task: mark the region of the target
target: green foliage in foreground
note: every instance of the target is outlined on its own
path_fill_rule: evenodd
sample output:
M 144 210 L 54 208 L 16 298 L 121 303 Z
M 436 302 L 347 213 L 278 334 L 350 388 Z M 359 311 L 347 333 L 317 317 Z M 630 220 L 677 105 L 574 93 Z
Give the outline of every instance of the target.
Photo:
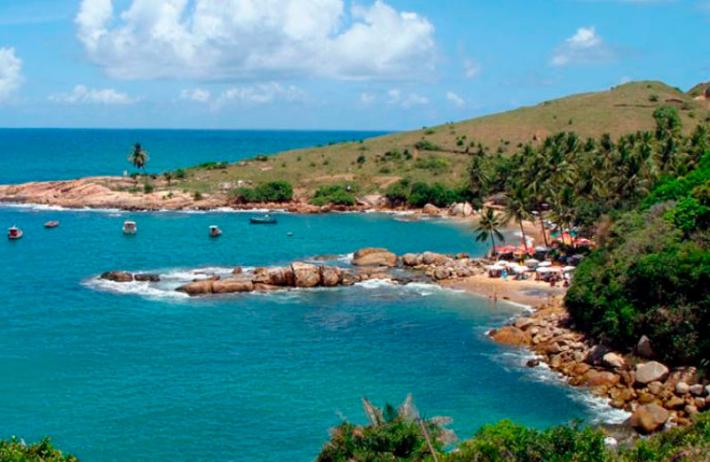
M 79 462 L 75 456 L 62 454 L 60 450 L 54 448 L 49 439 L 44 439 L 36 443 L 28 445 L 14 437 L 8 441 L 0 441 L 0 462 Z
M 451 451 L 443 451 L 440 444 L 435 442 L 436 460 L 443 462 L 683 462 L 710 462 L 710 414 L 700 414 L 692 426 L 674 429 L 636 442 L 631 446 L 618 449 L 605 446 L 603 431 L 594 428 L 574 426 L 559 426 L 544 430 L 531 429 L 508 421 L 482 427 L 472 438 L 464 441 Z M 361 427 L 348 423 L 342 424 L 333 431 L 332 438 L 324 447 L 317 461 L 326 462 L 434 461 L 420 426 L 413 422 L 397 417 L 390 420 Z M 436 427 L 431 427 L 431 431 L 436 432 Z
M 357 188 L 349 184 L 323 185 L 316 191 L 310 202 L 314 205 L 321 206 L 329 204 L 336 205 L 353 206 L 356 202 L 355 193 Z
M 263 183 L 253 188 L 242 187 L 233 191 L 232 195 L 237 202 L 246 203 L 284 202 L 292 201 L 293 195 L 293 189 L 290 183 L 283 181 L 274 181 Z
M 710 166 L 710 152 L 706 152 L 698 168 L 686 176 L 664 180 L 644 202 L 645 208 L 624 214 L 615 223 L 601 248 L 593 253 L 581 263 L 566 297 L 566 304 L 578 327 L 590 333 L 599 340 L 620 348 L 632 349 L 642 334 L 648 336 L 659 358 L 672 364 L 692 364 L 706 366 L 710 364 L 710 280 Z

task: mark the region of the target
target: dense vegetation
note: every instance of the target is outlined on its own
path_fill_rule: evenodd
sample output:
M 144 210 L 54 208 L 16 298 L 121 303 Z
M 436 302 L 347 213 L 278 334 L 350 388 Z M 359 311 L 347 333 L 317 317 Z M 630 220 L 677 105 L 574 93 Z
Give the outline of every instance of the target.
M 59 450 L 54 448 L 48 438 L 29 445 L 18 439 L 13 438 L 7 441 L 0 441 L 0 462 L 78 462 L 77 458 L 71 455 L 65 455 Z
M 403 179 L 387 187 L 385 195 L 393 205 L 408 205 L 414 207 L 422 207 L 427 204 L 432 204 L 438 207 L 444 207 L 453 203 L 465 201 L 471 198 L 467 187 L 453 189 L 439 183 L 428 184 L 424 182 L 413 182 L 409 179 Z
M 317 462 L 365 462 L 396 461 L 423 462 L 427 461 L 458 462 L 697 462 L 710 461 L 710 414 L 698 415 L 692 426 L 674 429 L 643 440 L 636 441 L 633 445 L 619 449 L 605 445 L 605 435 L 598 429 L 576 426 L 560 426 L 545 430 L 532 429 L 506 421 L 484 426 L 471 438 L 462 442 L 453 450 L 443 451 L 441 419 L 422 420 L 415 414 L 402 415 L 389 405 L 389 417 L 373 421 L 364 427 L 345 422 L 333 430 L 331 439 L 324 447 Z M 426 425 L 427 435 L 423 431 L 422 423 Z
M 253 188 L 244 187 L 238 188 L 232 193 L 233 198 L 238 202 L 244 203 L 277 202 L 287 202 L 292 200 L 293 196 L 293 188 L 290 183 L 283 181 L 273 181 L 260 184 Z
M 315 193 L 310 202 L 314 205 L 321 206 L 329 204 L 347 206 L 353 206 L 356 202 L 355 193 L 357 192 L 357 188 L 353 185 L 349 184 L 334 184 L 321 186 Z
M 578 326 L 601 340 L 619 348 L 631 349 L 643 334 L 648 336 L 658 357 L 672 364 L 710 365 L 710 275 L 710 150 L 704 156 L 696 169 L 685 176 L 665 178 L 644 201 L 641 208 L 627 213 L 619 218 L 604 238 L 604 245 L 581 264 L 567 296 L 566 303 Z

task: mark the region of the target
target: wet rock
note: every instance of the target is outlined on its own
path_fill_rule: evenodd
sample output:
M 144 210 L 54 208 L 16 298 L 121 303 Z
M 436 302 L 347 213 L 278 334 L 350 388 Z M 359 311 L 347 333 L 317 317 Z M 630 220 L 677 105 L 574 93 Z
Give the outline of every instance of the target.
M 254 284 L 250 279 L 234 278 L 230 278 L 212 282 L 212 293 L 219 294 L 233 293 L 250 292 L 254 290 Z
M 667 410 L 655 403 L 650 403 L 638 407 L 631 417 L 629 422 L 632 427 L 645 434 L 652 433 L 662 428 L 668 419 L 670 415 Z
M 654 357 L 654 352 L 651 343 L 650 339 L 644 334 L 639 340 L 636 347 L 636 351 L 638 355 L 644 358 L 649 359 Z
M 540 360 L 536 358 L 532 358 L 527 361 L 526 364 L 527 367 L 532 368 L 536 367 L 540 364 Z
M 376 266 L 395 267 L 397 264 L 397 256 L 386 249 L 380 248 L 366 248 L 356 251 L 353 257 L 352 264 L 358 266 Z
M 646 385 L 655 381 L 663 381 L 668 377 L 669 369 L 664 365 L 655 361 L 651 361 L 646 363 L 638 364 L 635 372 L 637 384 Z
M 238 266 L 233 269 L 232 272 L 233 275 L 237 275 L 242 274 L 243 270 L 242 268 Z
M 622 369 L 625 365 L 625 361 L 623 357 L 615 353 L 611 352 L 605 354 L 602 359 L 602 363 L 607 367 L 613 369 Z
M 301 288 L 310 288 L 318 286 L 321 282 L 320 271 L 318 267 L 314 265 L 300 262 L 295 262 L 291 264 L 291 269 L 294 275 L 294 286 Z
M 135 281 L 144 282 L 159 282 L 161 277 L 157 274 L 135 274 L 134 277 Z
M 530 344 L 530 337 L 520 329 L 513 326 L 504 326 L 499 329 L 495 329 L 490 332 L 490 337 L 497 342 L 502 344 L 514 346 L 522 346 Z
M 109 271 L 101 274 L 100 277 L 102 279 L 111 281 L 124 283 L 127 282 L 131 282 L 135 279 L 131 273 L 123 271 Z

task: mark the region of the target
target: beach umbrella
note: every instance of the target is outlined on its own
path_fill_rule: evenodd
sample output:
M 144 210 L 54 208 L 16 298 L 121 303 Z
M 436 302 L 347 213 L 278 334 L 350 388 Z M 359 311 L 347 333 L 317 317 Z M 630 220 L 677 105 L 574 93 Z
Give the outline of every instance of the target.
M 540 261 L 536 259 L 533 258 L 525 260 L 525 265 L 529 268 L 536 268 L 540 263 Z
M 538 266 L 543 268 L 548 267 L 549 267 L 553 264 L 551 262 L 547 261 L 542 261 L 544 262 L 540 262 Z
M 575 270 L 577 268 L 573 266 L 566 266 L 562 268 L 563 272 L 571 272 Z

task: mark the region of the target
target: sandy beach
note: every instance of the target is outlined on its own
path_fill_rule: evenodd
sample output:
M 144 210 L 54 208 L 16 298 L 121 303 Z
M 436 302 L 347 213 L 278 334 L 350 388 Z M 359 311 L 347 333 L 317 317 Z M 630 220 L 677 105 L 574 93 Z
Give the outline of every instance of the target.
M 464 279 L 441 281 L 443 286 L 466 291 L 492 299 L 505 300 L 533 307 L 538 307 L 543 304 L 549 305 L 553 300 L 564 296 L 566 289 L 560 285 L 552 288 L 548 283 L 532 280 L 515 280 L 511 279 L 491 278 L 486 274 L 479 274 Z

